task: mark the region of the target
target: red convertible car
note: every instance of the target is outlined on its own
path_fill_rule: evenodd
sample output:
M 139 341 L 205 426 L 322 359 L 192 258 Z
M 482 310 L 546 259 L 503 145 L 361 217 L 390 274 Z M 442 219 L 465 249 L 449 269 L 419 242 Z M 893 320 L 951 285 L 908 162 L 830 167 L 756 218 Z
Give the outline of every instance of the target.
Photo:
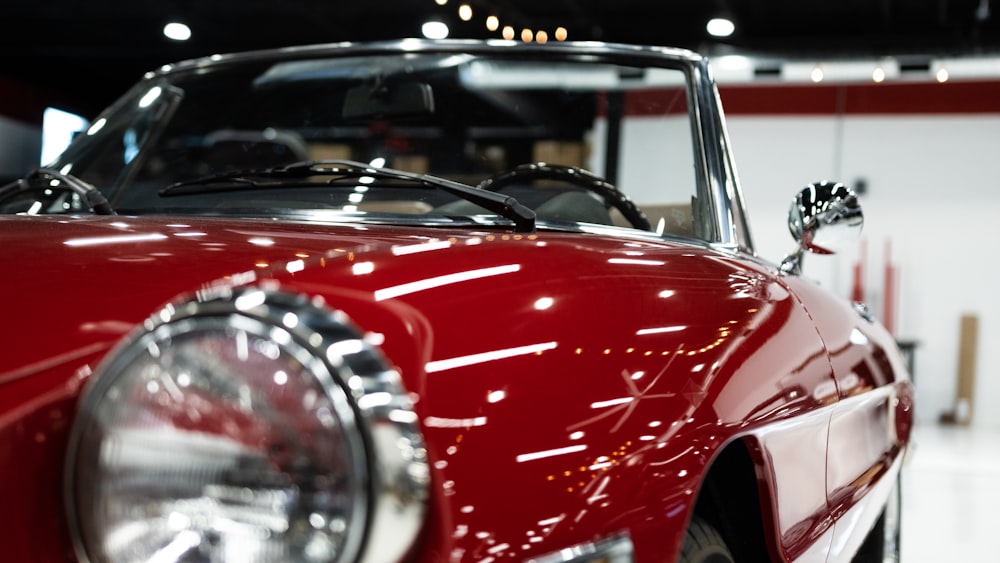
M 788 222 L 798 246 L 781 264 L 755 254 L 720 101 L 707 59 L 684 50 L 591 43 L 531 44 L 404 40 L 291 48 L 190 60 L 152 71 L 89 125 L 57 160 L 0 189 L 0 263 L 6 264 L 3 353 L 0 357 L 0 544 L 7 561 L 594 562 L 884 561 L 899 557 L 899 478 L 912 424 L 913 391 L 895 341 L 862 306 L 830 294 L 800 274 L 805 252 L 830 253 L 845 233 L 860 231 L 863 215 L 853 192 L 839 183 L 811 183 L 794 198 Z

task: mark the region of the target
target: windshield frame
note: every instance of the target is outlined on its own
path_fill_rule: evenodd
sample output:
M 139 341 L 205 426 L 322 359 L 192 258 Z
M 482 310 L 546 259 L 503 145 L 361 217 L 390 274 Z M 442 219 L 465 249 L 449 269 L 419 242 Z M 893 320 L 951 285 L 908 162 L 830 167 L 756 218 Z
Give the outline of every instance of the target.
M 708 243 L 715 247 L 755 254 L 741 188 L 732 156 L 720 100 L 707 59 L 691 51 L 662 47 L 643 47 L 605 43 L 573 42 L 544 44 L 498 41 L 405 39 L 364 44 L 345 43 L 296 47 L 221 55 L 178 62 L 152 71 L 95 119 L 95 123 L 110 117 L 124 104 L 130 103 L 156 85 L 168 86 L 191 75 L 250 62 L 279 62 L 317 58 L 423 54 L 436 55 L 462 54 L 517 59 L 547 58 L 552 60 L 603 63 L 644 67 L 650 66 L 681 70 L 686 75 L 698 193 L 707 196 L 707 205 L 711 212 L 707 218 Z M 129 182 L 141 164 L 141 156 L 128 163 L 112 189 L 116 191 Z M 59 170 L 69 163 L 74 152 L 75 141 L 51 166 Z

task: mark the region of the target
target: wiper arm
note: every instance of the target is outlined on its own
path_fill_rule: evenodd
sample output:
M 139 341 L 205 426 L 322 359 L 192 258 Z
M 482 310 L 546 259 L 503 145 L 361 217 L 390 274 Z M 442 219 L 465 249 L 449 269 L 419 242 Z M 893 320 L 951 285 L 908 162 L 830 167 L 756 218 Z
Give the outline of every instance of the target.
M 258 182 L 256 179 L 275 179 L 304 178 L 314 176 L 332 176 L 324 185 L 347 178 L 375 177 L 402 180 L 422 186 L 436 188 L 471 202 L 514 222 L 516 232 L 534 232 L 536 220 L 535 212 L 512 197 L 435 176 L 417 174 L 393 169 L 377 168 L 362 162 L 347 160 L 309 160 L 272 168 L 224 172 L 172 184 L 159 192 L 160 196 L 168 197 L 196 193 L 258 189 L 264 187 L 275 187 L 272 182 Z
M 0 199 L 18 192 L 35 190 L 50 187 L 60 187 L 65 186 L 78 195 L 83 201 L 96 215 L 115 215 L 115 212 L 106 198 L 96 187 L 74 176 L 51 169 L 42 167 L 31 170 L 25 177 L 0 187 Z M 58 182 L 63 186 L 54 186 L 50 183 L 54 180 Z

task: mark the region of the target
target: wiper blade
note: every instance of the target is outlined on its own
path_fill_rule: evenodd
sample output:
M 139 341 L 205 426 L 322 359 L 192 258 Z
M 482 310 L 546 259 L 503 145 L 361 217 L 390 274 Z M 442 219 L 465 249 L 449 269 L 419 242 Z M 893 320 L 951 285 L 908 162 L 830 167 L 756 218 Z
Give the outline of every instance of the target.
M 534 232 L 536 220 L 534 211 L 518 202 L 515 198 L 435 176 L 418 174 L 385 168 L 378 168 L 362 162 L 347 160 L 309 160 L 278 167 L 224 172 L 172 184 L 158 192 L 162 198 L 190 194 L 246 190 L 278 187 L 279 183 L 259 180 L 276 180 L 326 176 L 331 179 L 317 185 L 328 185 L 343 179 L 371 177 L 401 180 L 420 186 L 439 189 L 471 202 L 514 222 L 516 232 Z
M 81 199 L 96 215 L 115 215 L 115 212 L 106 198 L 96 187 L 78 178 L 67 173 L 63 173 L 50 168 L 41 167 L 30 171 L 22 178 L 0 187 L 0 199 L 18 192 L 36 190 L 51 187 L 65 187 L 79 195 Z M 54 180 L 58 184 L 51 184 Z

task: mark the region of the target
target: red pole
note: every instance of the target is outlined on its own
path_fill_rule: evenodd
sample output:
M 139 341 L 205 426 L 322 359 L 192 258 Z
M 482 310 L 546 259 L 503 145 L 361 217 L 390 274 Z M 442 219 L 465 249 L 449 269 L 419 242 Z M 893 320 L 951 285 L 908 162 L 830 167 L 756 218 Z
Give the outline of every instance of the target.
M 884 304 L 883 323 L 890 334 L 895 335 L 895 311 L 896 269 L 893 265 L 891 259 L 891 240 L 887 240 L 885 247 L 885 261 L 884 292 L 885 297 Z
M 860 303 L 864 302 L 864 264 L 866 260 L 866 242 L 863 238 L 860 242 L 859 258 L 853 268 L 853 274 L 852 301 Z

